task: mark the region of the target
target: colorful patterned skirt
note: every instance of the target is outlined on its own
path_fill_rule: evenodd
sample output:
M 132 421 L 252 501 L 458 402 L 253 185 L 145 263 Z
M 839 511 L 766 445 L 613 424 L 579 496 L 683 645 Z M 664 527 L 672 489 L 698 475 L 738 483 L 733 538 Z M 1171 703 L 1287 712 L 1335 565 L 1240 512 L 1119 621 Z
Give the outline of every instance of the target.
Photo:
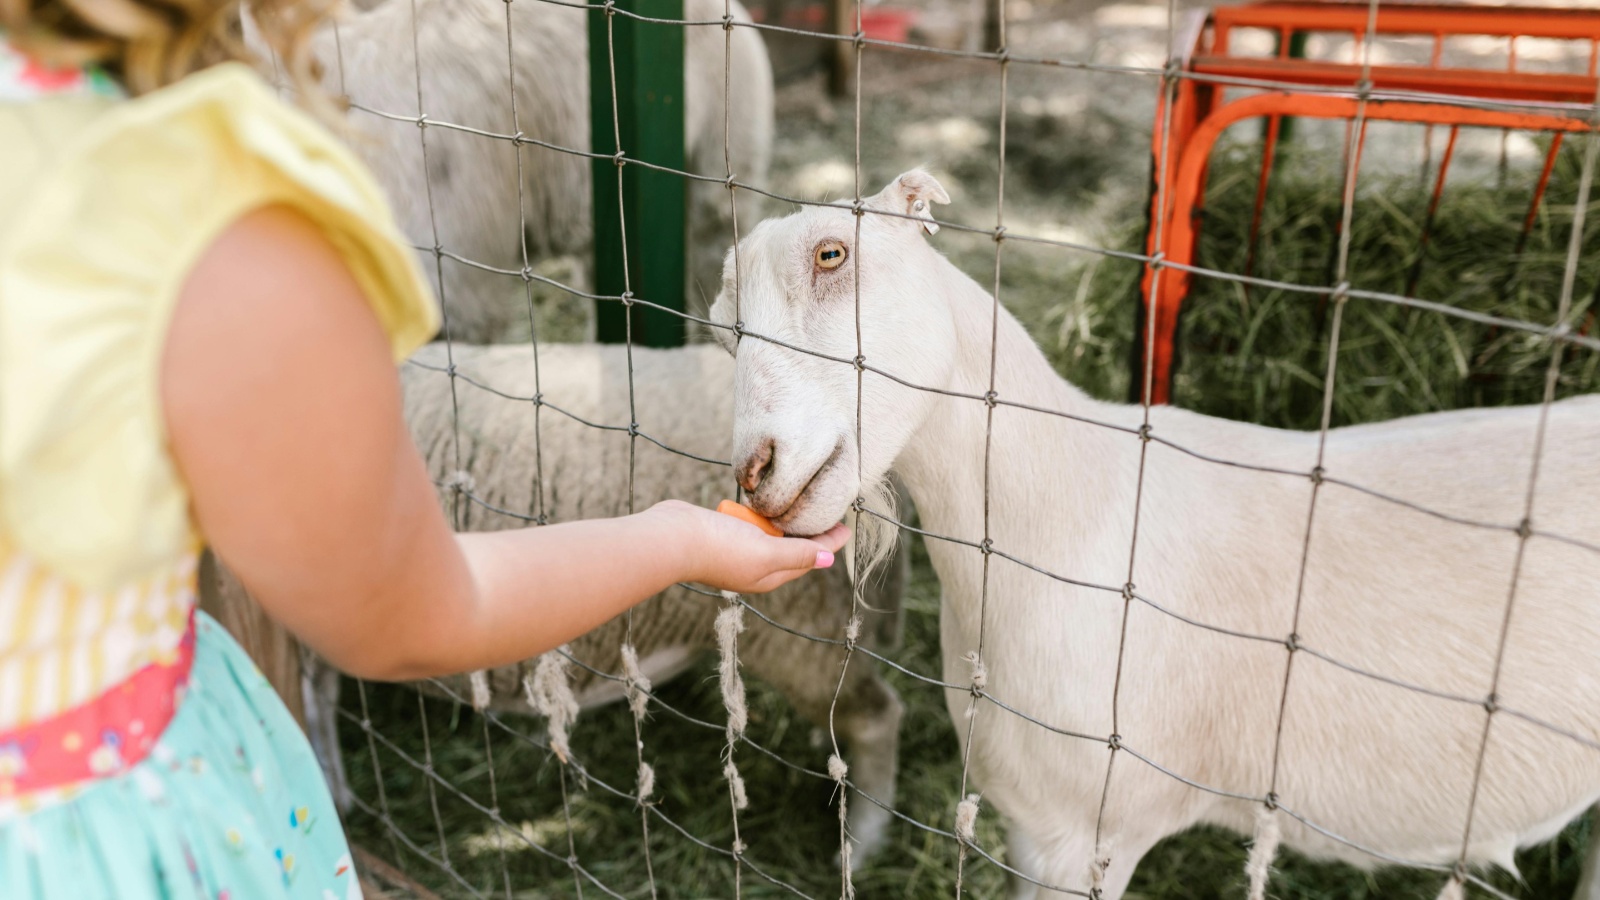
M 184 654 L 188 677 L 168 684 L 181 699 L 154 741 L 141 740 L 140 708 L 160 710 L 147 700 L 105 704 L 118 688 L 95 700 L 92 731 L 77 727 L 86 712 L 0 736 L 0 788 L 8 775 L 25 786 L 27 773 L 80 765 L 108 772 L 71 785 L 0 798 L 0 897 L 9 900 L 252 900 L 259 897 L 352 900 L 362 897 L 343 832 L 319 767 L 305 737 L 268 682 L 226 630 L 205 614 L 196 612 L 191 658 Z

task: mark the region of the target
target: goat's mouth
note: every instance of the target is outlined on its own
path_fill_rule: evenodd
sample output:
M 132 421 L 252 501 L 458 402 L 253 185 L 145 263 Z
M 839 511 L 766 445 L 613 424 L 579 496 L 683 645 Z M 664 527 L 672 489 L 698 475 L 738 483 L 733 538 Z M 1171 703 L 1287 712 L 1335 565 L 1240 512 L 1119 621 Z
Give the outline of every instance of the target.
M 805 513 L 808 507 L 807 499 L 813 488 L 838 468 L 845 449 L 845 439 L 841 437 L 832 452 L 807 480 L 784 507 L 766 515 L 786 533 L 791 533 L 789 527 L 794 520 Z

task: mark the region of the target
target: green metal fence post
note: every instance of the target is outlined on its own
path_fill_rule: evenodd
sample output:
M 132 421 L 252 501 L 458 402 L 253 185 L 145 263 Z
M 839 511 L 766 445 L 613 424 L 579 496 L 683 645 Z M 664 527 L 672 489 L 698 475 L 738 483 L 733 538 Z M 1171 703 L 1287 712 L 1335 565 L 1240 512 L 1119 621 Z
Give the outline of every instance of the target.
M 589 11 L 591 146 L 596 153 L 611 154 L 620 148 L 627 158 L 684 171 L 684 26 L 645 22 L 601 8 Z M 683 177 L 634 165 L 621 166 L 622 195 L 619 207 L 618 167 L 614 158 L 593 159 L 594 283 L 597 293 L 613 296 L 624 294 L 623 222 L 625 218 L 628 282 L 633 297 L 679 311 L 685 310 L 687 186 Z M 597 301 L 597 337 L 604 342 L 625 341 L 631 315 L 633 342 L 649 346 L 675 346 L 685 343 L 686 321 L 675 315 L 638 305 L 629 307 L 615 301 Z M 615 8 L 659 19 L 683 20 L 683 0 L 617 0 Z M 621 137 L 614 133 L 611 76 L 613 64 L 617 82 L 615 116 Z

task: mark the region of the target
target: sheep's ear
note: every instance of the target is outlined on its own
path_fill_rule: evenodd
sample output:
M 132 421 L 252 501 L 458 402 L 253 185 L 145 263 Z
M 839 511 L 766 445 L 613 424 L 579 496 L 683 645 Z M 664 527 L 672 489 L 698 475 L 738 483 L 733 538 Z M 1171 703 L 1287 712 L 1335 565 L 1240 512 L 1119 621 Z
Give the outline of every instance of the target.
M 931 174 L 920 168 L 903 173 L 888 185 L 868 204 L 872 207 L 913 217 L 928 234 L 936 234 L 940 228 L 932 216 L 932 203 L 948 204 L 950 200 L 948 193 Z

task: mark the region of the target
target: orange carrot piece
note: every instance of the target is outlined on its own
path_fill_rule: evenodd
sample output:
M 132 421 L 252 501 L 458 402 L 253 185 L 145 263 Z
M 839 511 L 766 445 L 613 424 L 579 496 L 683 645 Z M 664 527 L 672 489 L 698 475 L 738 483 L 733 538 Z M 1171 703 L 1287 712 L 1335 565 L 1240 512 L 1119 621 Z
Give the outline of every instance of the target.
M 730 500 L 722 500 L 717 507 L 716 512 L 731 516 L 756 526 L 771 536 L 780 537 L 785 534 L 768 519 L 748 507 Z

